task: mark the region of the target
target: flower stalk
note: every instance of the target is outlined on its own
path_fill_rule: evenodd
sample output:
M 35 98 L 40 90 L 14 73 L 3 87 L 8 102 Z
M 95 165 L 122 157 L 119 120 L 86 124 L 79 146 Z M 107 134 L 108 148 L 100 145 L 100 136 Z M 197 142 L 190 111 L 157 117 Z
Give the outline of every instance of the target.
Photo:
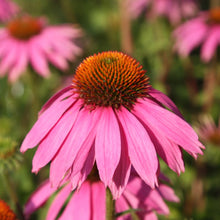
M 106 188 L 106 220 L 114 220 L 115 218 L 115 200 L 114 202 L 113 197 L 109 188 Z

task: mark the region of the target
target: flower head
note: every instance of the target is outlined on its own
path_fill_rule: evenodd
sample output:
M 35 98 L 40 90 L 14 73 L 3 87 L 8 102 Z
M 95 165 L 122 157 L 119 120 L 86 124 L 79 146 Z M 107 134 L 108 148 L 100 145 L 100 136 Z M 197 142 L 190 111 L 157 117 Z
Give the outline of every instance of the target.
M 215 8 L 205 12 L 200 13 L 199 17 L 194 18 L 179 26 L 174 32 L 174 36 L 176 40 L 175 48 L 181 56 L 188 56 L 193 50 L 199 46 L 201 46 L 201 58 L 204 62 L 208 62 L 211 60 L 220 44 L 219 37 L 220 39 L 220 8 Z
M 219 122 L 217 127 L 213 119 L 210 115 L 207 115 L 200 118 L 202 119 L 200 120 L 198 125 L 196 126 L 196 130 L 198 134 L 201 139 L 202 140 L 206 143 L 212 143 L 212 144 L 220 147 L 220 119 L 219 117 Z
M 49 76 L 50 73 L 48 65 L 48 61 L 58 68 L 64 71 L 68 68 L 68 60 L 73 60 L 77 54 L 81 53 L 81 50 L 72 40 L 80 36 L 82 31 L 70 25 L 50 26 L 46 25 L 45 19 L 41 18 L 34 18 L 28 15 L 24 15 L 10 21 L 5 28 L 0 29 L 0 76 L 3 76 L 8 73 L 10 81 L 15 81 L 25 70 L 29 61 L 34 69 L 39 75 L 45 77 Z
M 0 219 L 3 220 L 17 220 L 17 218 L 15 214 L 10 208 L 4 201 L 0 199 Z
M 150 12 L 151 16 L 163 16 L 167 17 L 172 24 L 176 24 L 181 22 L 182 18 L 186 18 L 191 16 L 194 15 L 197 10 L 196 0 L 128 0 L 130 3 L 130 10 L 135 17 L 141 13 L 144 10 L 149 7 L 151 7 L 151 11 Z
M 10 0 L 0 0 L 0 21 L 3 21 L 4 22 L 8 20 L 14 15 L 16 14 L 18 10 L 18 7 L 15 3 Z
M 171 169 L 178 173 L 184 170 L 181 147 L 196 158 L 198 154 L 202 154 L 203 145 L 198 141 L 198 137 L 189 124 L 185 122 L 175 104 L 164 94 L 152 88 L 149 84 L 149 80 L 141 66 L 136 60 L 120 52 L 103 52 L 96 55 L 89 57 L 82 62 L 77 69 L 73 79 L 73 83 L 56 94 L 44 105 L 35 124 L 24 140 L 21 148 L 21 152 L 39 145 L 34 157 L 32 171 L 36 172 L 51 161 L 50 172 L 50 180 L 53 186 L 59 186 L 64 177 L 74 182 L 83 182 L 96 162 L 100 177 L 105 186 L 109 186 L 115 198 L 122 193 L 127 183 L 132 165 L 142 179 L 153 188 L 157 185 L 158 158 L 157 153 L 166 162 Z
M 101 220 L 105 219 L 106 207 L 105 203 L 106 197 L 106 193 L 104 185 L 97 177 L 94 173 L 88 177 L 79 190 L 72 192 L 71 185 L 70 183 L 64 184 L 62 188 L 58 193 L 55 188 L 51 188 L 50 182 L 47 180 L 33 193 L 27 202 L 24 209 L 24 214 L 28 217 L 48 200 L 51 195 L 57 192 L 55 197 L 47 213 L 46 220 L 50 220 L 55 219 L 60 212 L 66 201 L 69 197 L 69 201 L 61 214 L 59 219 L 83 219 L 87 220 L 92 219 Z M 163 199 L 173 202 L 178 202 L 179 200 L 172 189 L 168 186 L 162 183 L 160 183 L 158 188 L 153 190 L 148 186 L 136 175 L 132 175 L 127 187 L 122 195 L 115 203 L 116 212 L 121 213 L 130 209 L 134 209 L 134 212 L 142 219 L 157 219 L 155 211 L 159 214 L 165 215 L 169 215 L 169 209 Z M 132 214 L 127 214 L 116 218 L 119 220 L 126 220 Z

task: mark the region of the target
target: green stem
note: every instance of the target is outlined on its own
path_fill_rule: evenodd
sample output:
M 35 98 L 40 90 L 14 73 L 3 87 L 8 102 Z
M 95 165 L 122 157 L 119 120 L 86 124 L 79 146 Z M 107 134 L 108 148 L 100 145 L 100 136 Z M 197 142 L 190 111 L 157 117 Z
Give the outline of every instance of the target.
M 21 220 L 25 220 L 24 214 L 23 213 L 22 208 L 19 203 L 19 201 L 17 195 L 15 191 L 15 188 L 10 178 L 9 173 L 5 171 L 6 172 L 2 172 L 3 177 L 5 184 L 5 186 L 7 190 L 6 190 L 8 193 L 16 208 L 16 212 L 18 216 L 19 219 Z
M 110 190 L 109 189 L 108 187 L 106 190 L 106 220 L 114 220 L 115 218 L 115 201 L 114 201 Z

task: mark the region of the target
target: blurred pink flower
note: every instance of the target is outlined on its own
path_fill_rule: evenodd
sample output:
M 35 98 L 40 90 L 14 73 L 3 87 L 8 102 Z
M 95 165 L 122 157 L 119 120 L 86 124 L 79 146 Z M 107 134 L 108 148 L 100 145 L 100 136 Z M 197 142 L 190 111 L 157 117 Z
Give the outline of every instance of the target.
M 101 220 L 105 219 L 106 211 L 106 190 L 104 184 L 98 180 L 86 180 L 82 185 L 80 189 L 72 193 L 72 187 L 70 183 L 67 183 L 56 195 L 47 213 L 46 220 L 55 220 L 61 211 L 61 214 L 58 220 L 75 219 L 81 219 L 88 220 L 92 219 L 97 220 Z M 147 186 L 138 176 L 133 176 L 130 180 L 123 194 L 115 203 L 116 212 L 119 213 L 132 209 L 139 210 L 136 212 L 140 219 L 153 220 L 157 219 L 156 213 L 163 215 L 168 215 L 169 211 L 168 207 L 164 201 L 164 199 L 174 203 L 179 201 L 172 188 L 164 184 L 160 183 L 158 188 L 152 190 L 149 186 Z M 24 209 L 24 213 L 27 218 L 38 209 L 57 191 L 56 188 L 52 188 L 48 179 L 33 193 L 25 205 Z M 116 218 L 119 220 L 127 220 L 131 218 L 131 214 L 126 214 Z M 65 205 L 65 203 L 68 198 L 70 199 L 62 213 L 61 210 Z
M 149 11 L 148 11 L 151 16 L 164 16 L 168 18 L 172 24 L 176 24 L 180 22 L 181 22 L 182 18 L 187 18 L 194 15 L 197 10 L 197 5 L 195 0 L 128 0 L 130 4 L 129 8 L 134 17 L 138 16 L 140 14 L 149 7 Z
M 217 127 L 211 115 L 204 115 L 206 116 L 201 117 L 198 124 L 197 124 L 196 128 L 195 128 L 198 133 L 199 137 L 206 143 L 208 142 L 213 144 L 217 146 L 220 146 L 220 118 L 219 116 L 219 121 Z
M 13 2 L 9 0 L 0 0 L 0 21 L 3 21 L 4 22 L 8 20 L 14 15 L 18 12 L 18 6 Z
M 38 148 L 33 159 L 33 173 L 37 171 L 51 161 L 50 172 L 50 180 L 53 186 L 58 187 L 64 176 L 75 181 L 75 177 L 80 181 L 89 174 L 95 161 L 98 168 L 100 177 L 106 186 L 109 186 L 116 199 L 123 192 L 129 177 L 132 164 L 140 177 L 153 188 L 157 183 L 158 160 L 157 153 L 167 163 L 170 168 L 179 174 L 184 168 L 181 147 L 196 158 L 198 154 L 202 154 L 203 145 L 199 142 L 198 137 L 189 124 L 183 120 L 179 111 L 173 102 L 164 94 L 152 88 L 149 84 L 149 79 L 140 65 L 135 59 L 120 52 L 103 52 L 86 58 L 78 67 L 74 76 L 72 85 L 63 89 L 52 97 L 43 107 L 37 121 L 25 138 L 20 149 L 22 153 L 39 144 Z M 78 175 L 81 171 L 83 175 Z
M 185 57 L 189 55 L 191 51 L 201 45 L 201 58 L 205 63 L 211 60 L 220 44 L 220 8 L 216 8 L 206 12 L 202 12 L 199 16 L 186 22 L 178 27 L 174 32 L 174 36 L 176 40 L 175 47 L 179 54 Z
M 73 60 L 82 50 L 72 41 L 81 35 L 81 31 L 77 28 L 71 25 L 47 26 L 44 19 L 40 18 L 33 18 L 26 15 L 10 21 L 6 27 L 0 29 L 0 76 L 4 76 L 8 72 L 10 82 L 15 81 L 25 70 L 27 68 L 28 62 L 30 62 L 34 70 L 40 75 L 44 77 L 48 77 L 50 73 L 48 66 L 49 61 L 55 66 L 63 71 L 68 68 L 68 64 L 67 60 Z

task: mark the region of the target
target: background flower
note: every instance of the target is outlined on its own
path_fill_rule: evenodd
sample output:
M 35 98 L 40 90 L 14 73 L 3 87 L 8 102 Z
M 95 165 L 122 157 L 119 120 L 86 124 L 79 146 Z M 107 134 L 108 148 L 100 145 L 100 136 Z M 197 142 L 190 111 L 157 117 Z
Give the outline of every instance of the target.
M 64 72 L 68 67 L 68 60 L 73 60 L 75 56 L 80 54 L 81 49 L 72 41 L 81 36 L 81 30 L 74 26 L 68 24 L 48 26 L 43 18 L 35 18 L 25 15 L 10 21 L 6 27 L 0 29 L 0 76 L 4 76 L 8 73 L 9 81 L 14 82 L 25 70 L 29 62 L 35 71 L 40 75 L 44 77 L 48 77 L 50 73 L 48 65 L 49 61 L 56 67 Z
M 205 12 L 201 12 L 199 16 L 190 20 L 183 24 L 178 27 L 174 32 L 174 36 L 176 40 L 175 48 L 179 54 L 185 57 L 189 55 L 193 50 L 199 46 L 201 46 L 201 59 L 205 62 L 209 62 L 213 57 L 220 43 L 219 39 L 220 37 L 220 8 L 215 8 Z
M 46 220 L 56 219 L 56 218 L 61 211 L 59 219 L 82 219 L 87 220 L 92 219 L 101 220 L 105 219 L 105 201 L 106 193 L 104 184 L 101 181 L 92 179 L 87 179 L 82 185 L 80 189 L 72 193 L 72 187 L 70 183 L 67 183 L 56 195 L 47 213 Z M 174 203 L 179 201 L 172 188 L 162 183 L 159 184 L 159 187 L 153 190 L 148 186 L 137 176 L 133 174 L 123 194 L 116 202 L 116 211 L 121 214 L 127 210 L 134 209 L 133 212 L 137 214 L 140 219 L 157 219 L 156 213 L 167 216 L 169 213 L 168 207 L 164 201 L 164 199 Z M 24 212 L 27 217 L 28 217 L 45 203 L 54 192 L 58 191 L 54 188 L 52 188 L 48 179 L 33 193 L 25 205 Z M 124 214 L 116 219 L 120 220 L 130 219 L 131 214 Z M 65 204 L 66 200 L 69 200 L 63 212 L 61 212 Z
M 15 3 L 10 0 L 0 0 L 0 21 L 4 22 L 8 20 L 17 13 L 19 9 L 18 10 L 18 6 Z
M 136 17 L 139 15 L 148 8 L 146 15 L 155 17 L 156 16 L 163 16 L 167 17 L 172 24 L 176 24 L 180 23 L 183 18 L 187 18 L 192 16 L 196 14 L 197 9 L 197 5 L 195 0 L 129 0 L 130 6 L 130 10 L 133 16 Z

